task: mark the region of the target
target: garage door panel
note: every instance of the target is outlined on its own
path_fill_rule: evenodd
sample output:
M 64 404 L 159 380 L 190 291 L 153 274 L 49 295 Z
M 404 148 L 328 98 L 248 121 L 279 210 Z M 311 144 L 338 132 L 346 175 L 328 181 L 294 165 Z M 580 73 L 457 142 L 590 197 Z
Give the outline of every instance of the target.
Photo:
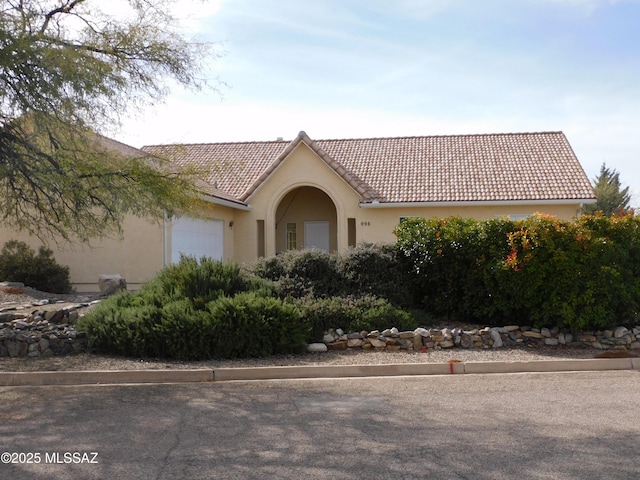
M 197 260 L 204 256 L 219 260 L 223 260 L 224 222 L 220 220 L 208 220 L 185 217 L 176 218 L 172 223 L 172 237 L 171 260 L 174 263 L 178 262 L 181 254 L 195 257 Z

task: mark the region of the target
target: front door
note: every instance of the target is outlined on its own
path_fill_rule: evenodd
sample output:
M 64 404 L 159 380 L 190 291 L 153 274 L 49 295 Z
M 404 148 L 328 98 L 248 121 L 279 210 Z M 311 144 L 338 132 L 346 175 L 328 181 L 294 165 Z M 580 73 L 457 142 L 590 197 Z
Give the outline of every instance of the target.
M 330 240 L 329 221 L 304 221 L 304 248 L 307 249 L 314 248 L 329 252 L 330 248 Z

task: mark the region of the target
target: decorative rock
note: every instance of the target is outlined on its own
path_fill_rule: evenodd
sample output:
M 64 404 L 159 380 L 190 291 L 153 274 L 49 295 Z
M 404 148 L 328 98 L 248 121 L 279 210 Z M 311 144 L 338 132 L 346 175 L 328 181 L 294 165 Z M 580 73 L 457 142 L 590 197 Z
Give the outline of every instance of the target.
M 128 289 L 127 288 L 126 280 L 119 274 L 113 275 L 100 274 L 98 280 L 99 288 L 101 293 L 106 296 L 108 296 L 118 292 L 119 291 Z
M 623 326 L 619 326 L 621 327 L 617 327 L 614 332 L 614 337 L 616 338 L 620 338 L 624 336 L 629 334 L 629 330 L 625 327 Z
M 336 336 L 337 334 L 340 338 L 340 336 L 344 335 L 344 331 L 341 329 L 339 328 L 335 330 Z
M 523 334 L 524 337 L 535 338 L 544 338 L 542 337 L 544 336 L 537 332 L 535 332 L 533 330 L 529 331 L 524 331 Z
M 441 348 L 450 348 L 454 346 L 454 342 L 450 340 L 447 340 L 440 342 L 439 345 Z
M 331 332 L 324 334 L 323 338 L 323 342 L 326 344 L 330 343 L 338 339 L 332 334 L 334 333 L 329 333 Z
M 399 335 L 399 330 L 395 327 L 393 327 L 389 330 L 391 330 L 391 335 Z
M 461 337 L 460 347 L 467 349 L 472 347 L 473 345 L 473 341 L 471 336 L 466 334 L 462 334 Z
M 520 327 L 515 325 L 509 325 L 502 328 L 507 332 L 512 332 L 520 329 Z
M 423 345 L 423 339 L 424 337 L 419 334 L 414 334 L 413 341 L 413 349 L 416 350 L 421 350 Z
M 317 353 L 326 352 L 328 349 L 326 344 L 322 343 L 312 343 L 307 346 L 307 351 L 311 353 Z
M 377 338 L 370 338 L 369 340 L 371 344 L 374 348 L 383 348 L 387 345 L 385 341 Z
M 579 335 L 578 336 L 578 341 L 583 342 L 589 343 L 598 341 L 597 340 L 597 337 L 593 335 L 583 334 Z
M 329 351 L 330 350 L 346 350 L 347 348 L 348 341 L 346 340 L 342 340 L 344 341 L 337 341 L 330 343 L 326 345 Z
M 557 346 L 559 343 L 559 339 L 557 338 L 545 338 L 544 342 L 546 346 L 547 345 L 552 346 Z
M 426 329 L 421 327 L 419 327 L 414 330 L 414 334 L 417 334 L 423 337 L 429 337 L 431 336 L 430 332 Z
M 357 348 L 362 346 L 364 342 L 363 341 L 361 338 L 351 338 L 353 339 L 348 339 L 347 343 L 347 347 L 350 348 Z
M 546 338 L 550 338 L 551 337 L 551 333 L 549 329 L 547 328 L 542 328 L 540 332 L 541 335 Z
M 490 336 L 493 341 L 493 348 L 499 348 L 503 347 L 503 341 L 498 330 L 496 329 L 491 329 L 490 332 Z
M 404 339 L 412 339 L 414 336 L 414 332 L 410 331 L 399 332 L 399 338 Z

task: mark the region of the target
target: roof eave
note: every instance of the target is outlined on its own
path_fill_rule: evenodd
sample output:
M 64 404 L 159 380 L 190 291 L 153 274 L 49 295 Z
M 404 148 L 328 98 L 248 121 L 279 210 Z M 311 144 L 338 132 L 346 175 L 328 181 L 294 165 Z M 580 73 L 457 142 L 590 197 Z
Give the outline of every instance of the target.
M 432 207 L 473 206 L 508 206 L 531 205 L 564 205 L 577 204 L 582 205 L 596 203 L 596 198 L 578 198 L 574 199 L 552 199 L 530 200 L 494 200 L 472 201 L 443 201 L 421 202 L 360 202 L 359 208 L 368 208 L 372 209 L 381 208 Z
M 200 195 L 200 197 L 203 201 L 217 205 L 231 208 L 244 211 L 252 211 L 252 206 L 244 203 L 236 202 L 205 194 Z

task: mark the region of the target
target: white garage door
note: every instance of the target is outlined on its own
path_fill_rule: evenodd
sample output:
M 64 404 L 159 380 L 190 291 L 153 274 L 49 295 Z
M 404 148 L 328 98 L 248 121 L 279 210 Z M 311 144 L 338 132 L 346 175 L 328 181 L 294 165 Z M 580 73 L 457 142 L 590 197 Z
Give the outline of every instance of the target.
M 172 220 L 172 237 L 171 262 L 175 263 L 179 261 L 181 254 L 192 256 L 198 259 L 204 256 L 219 260 L 223 260 L 223 246 L 224 222 L 219 220 L 206 220 L 187 217 L 182 217 Z

